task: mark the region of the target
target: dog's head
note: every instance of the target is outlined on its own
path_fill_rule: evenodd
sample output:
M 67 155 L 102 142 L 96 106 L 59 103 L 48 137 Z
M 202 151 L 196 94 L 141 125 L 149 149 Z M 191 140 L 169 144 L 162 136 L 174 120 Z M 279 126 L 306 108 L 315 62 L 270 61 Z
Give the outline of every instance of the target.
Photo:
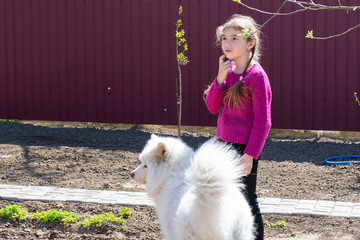
M 145 184 L 147 180 L 149 174 L 155 178 L 160 181 L 162 177 L 165 177 L 172 167 L 178 166 L 182 164 L 188 162 L 184 160 L 188 158 L 194 151 L 190 148 L 178 138 L 170 137 L 159 137 L 153 134 L 152 134 L 139 156 L 140 165 L 130 173 L 131 176 L 136 182 Z
M 153 168 L 161 162 L 165 162 L 166 156 L 168 152 L 168 151 L 164 143 L 160 141 L 159 137 L 153 134 L 152 134 L 151 138 L 148 141 L 143 150 L 139 155 L 140 165 L 130 173 L 131 176 L 136 182 L 145 184 L 147 175 L 148 168 Z

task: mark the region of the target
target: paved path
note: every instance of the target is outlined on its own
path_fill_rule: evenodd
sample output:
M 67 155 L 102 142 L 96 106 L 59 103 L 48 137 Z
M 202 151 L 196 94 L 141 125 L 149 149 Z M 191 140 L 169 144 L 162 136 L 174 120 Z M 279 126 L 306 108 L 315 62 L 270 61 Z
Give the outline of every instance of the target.
M 109 191 L 93 190 L 77 189 L 61 188 L 41 186 L 28 186 L 6 185 L 0 185 L 0 199 L 14 201 L 36 200 L 43 201 L 64 201 L 75 202 L 111 204 L 153 206 L 152 200 L 143 192 L 125 192 Z M 343 217 L 360 218 L 360 203 L 323 201 L 311 200 L 281 199 L 279 198 L 258 198 L 262 214 L 278 214 L 293 215 L 316 216 L 326 216 Z

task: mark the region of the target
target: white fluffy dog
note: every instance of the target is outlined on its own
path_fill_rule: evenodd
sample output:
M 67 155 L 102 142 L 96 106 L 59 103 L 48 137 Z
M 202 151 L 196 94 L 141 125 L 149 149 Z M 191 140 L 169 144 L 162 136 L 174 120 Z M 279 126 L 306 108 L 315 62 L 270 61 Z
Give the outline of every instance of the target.
M 178 138 L 168 137 L 159 137 L 153 134 L 139 156 L 141 163 L 131 174 L 134 180 L 140 183 L 146 183 L 147 194 L 154 200 L 162 231 L 166 240 L 248 240 L 253 239 L 254 222 L 250 207 L 239 189 L 243 186 L 237 180 L 242 177 L 242 168 L 239 164 L 239 156 L 236 151 L 223 143 L 215 140 L 210 140 L 204 144 L 195 152 Z

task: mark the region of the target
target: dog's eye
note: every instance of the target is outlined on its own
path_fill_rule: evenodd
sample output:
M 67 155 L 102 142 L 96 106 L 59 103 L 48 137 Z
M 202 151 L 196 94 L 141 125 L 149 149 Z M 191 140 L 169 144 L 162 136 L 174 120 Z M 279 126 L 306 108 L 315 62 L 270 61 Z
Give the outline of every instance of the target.
M 147 168 L 147 165 L 144 165 L 144 168 Z

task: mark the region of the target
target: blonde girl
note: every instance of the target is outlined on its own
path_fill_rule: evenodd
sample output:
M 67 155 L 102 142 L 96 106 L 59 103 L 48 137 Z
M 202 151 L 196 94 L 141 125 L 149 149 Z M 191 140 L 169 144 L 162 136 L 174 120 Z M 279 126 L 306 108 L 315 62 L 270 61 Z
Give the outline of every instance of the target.
M 217 137 L 222 141 L 228 142 L 242 155 L 240 161 L 244 164 L 246 176 L 244 180 L 248 202 L 251 206 L 255 220 L 257 239 L 264 239 L 264 229 L 262 216 L 257 202 L 256 187 L 257 171 L 260 154 L 269 132 L 271 125 L 271 102 L 272 94 L 269 80 L 267 75 L 259 62 L 261 54 L 261 47 L 260 32 L 256 23 L 250 16 L 233 15 L 226 23 L 218 27 L 216 31 L 217 41 L 221 47 L 224 53 L 219 59 L 219 63 L 218 74 L 214 81 L 204 93 L 207 107 L 211 113 L 218 114 L 217 131 Z

